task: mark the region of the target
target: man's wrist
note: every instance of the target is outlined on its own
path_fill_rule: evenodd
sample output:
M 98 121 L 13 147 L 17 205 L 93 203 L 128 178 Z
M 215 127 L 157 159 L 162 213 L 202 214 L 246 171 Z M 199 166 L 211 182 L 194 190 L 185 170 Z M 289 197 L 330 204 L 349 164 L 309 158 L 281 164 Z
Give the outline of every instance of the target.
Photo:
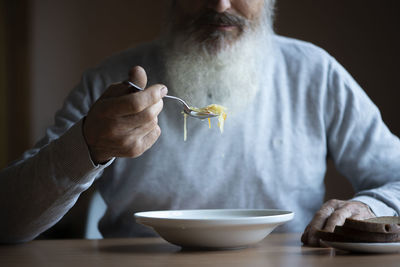
M 356 202 L 360 204 L 365 207 L 368 211 L 370 213 L 371 217 L 377 217 L 375 213 L 373 211 L 369 205 L 361 201 L 357 200 L 355 200 L 352 199 L 348 201 L 355 202 Z
M 113 157 L 100 158 L 96 156 L 94 152 L 91 148 L 86 137 L 85 132 L 85 127 L 86 115 L 82 120 L 82 134 L 83 138 L 85 141 L 87 148 L 89 152 L 89 156 L 91 163 L 92 161 L 93 166 L 97 167 L 102 165 L 106 165 L 107 163 L 113 159 Z
M 366 195 L 359 195 L 351 199 L 351 201 L 358 201 L 363 203 L 369 206 L 370 209 L 376 217 L 385 216 L 397 216 L 397 214 L 395 210 L 376 198 Z
M 87 149 L 89 153 L 89 158 L 93 166 L 93 167 L 106 166 L 110 165 L 114 160 L 116 158 L 114 157 L 98 158 L 92 150 L 89 145 L 85 134 L 85 125 L 86 115 L 82 120 L 82 135 L 86 145 Z

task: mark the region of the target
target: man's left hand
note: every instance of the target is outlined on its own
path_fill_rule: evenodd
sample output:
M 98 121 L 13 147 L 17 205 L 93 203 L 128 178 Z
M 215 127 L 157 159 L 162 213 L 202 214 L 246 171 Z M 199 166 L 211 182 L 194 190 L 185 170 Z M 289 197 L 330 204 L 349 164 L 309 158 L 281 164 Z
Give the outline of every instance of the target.
M 332 199 L 323 204 L 319 211 L 315 215 L 312 220 L 306 228 L 300 240 L 306 245 L 313 246 L 320 246 L 319 239 L 316 235 L 317 231 L 321 229 L 325 231 L 333 232 L 336 225 L 343 225 L 347 217 L 348 218 L 356 219 L 360 220 L 375 217 L 374 213 L 370 210 L 369 206 L 361 202 L 357 201 L 344 201 L 340 200 Z

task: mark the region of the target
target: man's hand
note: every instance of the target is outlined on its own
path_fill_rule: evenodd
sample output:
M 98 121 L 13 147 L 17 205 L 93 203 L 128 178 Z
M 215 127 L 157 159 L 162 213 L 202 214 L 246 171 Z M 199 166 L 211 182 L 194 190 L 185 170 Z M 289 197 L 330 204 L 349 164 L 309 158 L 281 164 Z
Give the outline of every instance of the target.
M 84 122 L 83 129 L 83 133 L 93 161 L 97 164 L 106 162 L 113 157 L 138 157 L 153 145 L 160 135 L 161 131 L 159 126 L 157 117 L 163 107 L 163 103 L 162 99 L 167 93 L 167 88 L 163 85 L 152 85 L 143 91 L 137 92 L 133 88 L 121 83 L 111 85 L 95 103 L 91 108 Z M 129 80 L 141 87 L 145 88 L 147 81 L 147 76 L 143 68 L 137 66 L 132 69 L 129 74 Z
M 361 202 L 355 201 L 344 201 L 340 200 L 332 199 L 323 204 L 319 211 L 317 212 L 312 220 L 306 228 L 300 240 L 306 245 L 313 246 L 320 246 L 319 242 L 319 238 L 316 237 L 316 232 L 321 229 L 326 231 L 333 232 L 336 225 L 343 225 L 346 219 L 346 218 L 359 219 L 359 220 L 364 219 L 375 217 L 373 213 L 367 205 Z

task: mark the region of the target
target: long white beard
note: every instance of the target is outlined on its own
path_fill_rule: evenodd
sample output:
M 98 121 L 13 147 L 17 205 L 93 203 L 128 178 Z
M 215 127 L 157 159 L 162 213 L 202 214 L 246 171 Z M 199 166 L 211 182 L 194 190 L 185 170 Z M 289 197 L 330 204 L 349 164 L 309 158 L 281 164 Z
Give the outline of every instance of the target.
M 247 105 L 251 104 L 260 86 L 262 71 L 268 51 L 271 47 L 270 42 L 272 34 L 271 23 L 263 21 L 254 29 L 250 29 L 246 31 L 231 45 L 227 45 L 219 51 L 215 53 L 210 52 L 207 46 L 193 39 L 185 39 L 180 36 L 174 36 L 165 42 L 165 74 L 166 84 L 170 93 L 186 100 L 189 105 L 197 107 L 203 107 L 210 104 L 218 104 L 226 107 L 230 115 L 234 114 L 244 109 Z M 225 42 L 222 37 L 218 42 Z

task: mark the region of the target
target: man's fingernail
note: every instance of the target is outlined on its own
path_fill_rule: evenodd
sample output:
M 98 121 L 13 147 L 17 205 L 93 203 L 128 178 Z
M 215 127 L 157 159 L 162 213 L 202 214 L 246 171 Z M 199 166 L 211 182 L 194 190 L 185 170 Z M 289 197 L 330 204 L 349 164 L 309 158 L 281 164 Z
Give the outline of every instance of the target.
M 166 87 L 162 87 L 160 91 L 161 95 L 161 97 L 164 97 L 166 94 L 167 96 L 168 90 Z

